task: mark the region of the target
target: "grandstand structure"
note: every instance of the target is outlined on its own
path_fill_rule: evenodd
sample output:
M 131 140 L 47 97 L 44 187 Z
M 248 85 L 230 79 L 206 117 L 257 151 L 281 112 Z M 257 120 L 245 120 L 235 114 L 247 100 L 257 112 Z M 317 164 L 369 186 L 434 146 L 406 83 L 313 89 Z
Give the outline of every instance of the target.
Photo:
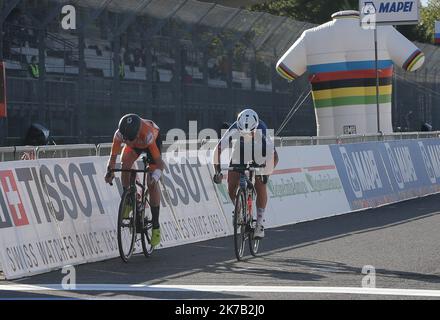
M 204 1 L 183 0 L 4 0 L 0 2 L 0 60 L 5 62 L 8 112 L 0 137 L 2 145 L 20 145 L 30 123 L 38 122 L 49 128 L 57 143 L 92 143 L 109 142 L 122 114 L 133 112 L 154 120 L 161 128 L 163 133 L 172 128 L 187 130 L 189 121 L 198 121 L 198 128 L 219 128 L 224 121 L 233 121 L 238 111 L 247 106 L 254 107 L 271 128 L 277 129 L 296 100 L 310 89 L 305 75 L 293 83 L 288 83 L 275 72 L 275 63 L 303 31 L 314 26 L 309 23 Z M 394 80 L 393 123 L 395 131 L 418 131 L 422 122 L 430 122 L 436 130 L 440 127 L 440 71 L 440 47 L 417 43 L 427 57 L 425 66 L 414 74 L 408 74 L 398 69 Z M 313 104 L 309 98 L 283 131 L 282 135 L 315 135 L 316 128 Z M 63 30 L 61 23 L 63 16 L 61 8 L 68 3 L 76 8 L 76 30 Z

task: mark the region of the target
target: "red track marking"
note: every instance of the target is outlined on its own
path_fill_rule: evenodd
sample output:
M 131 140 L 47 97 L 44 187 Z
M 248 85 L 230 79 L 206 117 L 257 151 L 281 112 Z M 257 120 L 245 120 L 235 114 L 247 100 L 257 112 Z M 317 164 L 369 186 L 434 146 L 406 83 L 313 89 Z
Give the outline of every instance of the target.
M 319 171 L 328 170 L 332 170 L 336 169 L 336 166 L 332 165 L 324 165 L 322 166 L 317 166 L 307 167 L 306 169 L 309 171 Z

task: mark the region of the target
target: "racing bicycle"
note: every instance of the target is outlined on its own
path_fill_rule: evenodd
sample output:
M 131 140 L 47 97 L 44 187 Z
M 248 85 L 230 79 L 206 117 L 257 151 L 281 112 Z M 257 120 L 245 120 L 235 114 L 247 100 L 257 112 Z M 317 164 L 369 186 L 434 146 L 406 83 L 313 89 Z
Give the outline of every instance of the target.
M 147 157 L 144 156 L 142 159 L 144 170 L 128 169 L 112 169 L 108 172 L 130 172 L 130 186 L 123 192 L 119 207 L 117 232 L 119 252 L 121 258 L 124 262 L 128 262 L 134 251 L 135 244 L 138 240 L 137 235 L 140 235 L 140 239 L 142 244 L 142 249 L 145 256 L 148 257 L 154 252 L 154 246 L 151 245 L 152 233 L 152 216 L 150 210 L 145 210 L 146 206 L 151 207 L 148 198 L 148 190 L 146 186 L 146 181 L 148 170 L 148 164 Z M 143 173 L 142 184 L 136 178 L 136 173 Z M 137 186 L 141 188 L 141 192 L 139 195 Z M 125 208 L 128 207 L 129 211 Z
M 235 254 L 238 261 L 239 261 L 243 258 L 246 240 L 248 240 L 250 252 L 252 256 L 256 256 L 258 252 L 261 240 L 254 238 L 254 233 L 256 225 L 256 207 L 255 172 L 257 168 L 262 167 L 251 163 L 244 165 L 236 165 L 232 166 L 227 170 L 238 172 L 240 175 L 240 180 L 239 187 L 236 192 L 233 221 Z

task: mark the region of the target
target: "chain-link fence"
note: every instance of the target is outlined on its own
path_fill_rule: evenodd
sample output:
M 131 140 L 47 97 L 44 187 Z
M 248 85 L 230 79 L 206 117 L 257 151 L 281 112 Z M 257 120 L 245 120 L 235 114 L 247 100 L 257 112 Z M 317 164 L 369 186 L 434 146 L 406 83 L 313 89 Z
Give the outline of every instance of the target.
M 132 112 L 154 119 L 165 133 L 172 128 L 187 129 L 189 120 L 197 120 L 200 128 L 219 128 L 223 121 L 232 121 L 239 110 L 246 106 L 252 106 L 270 127 L 277 129 L 285 118 L 294 102 L 309 86 L 306 76 L 290 84 L 277 75 L 274 67 L 277 60 L 285 51 L 311 24 L 273 15 L 191 0 L 78 0 L 74 1 L 54 0 L 3 0 L 1 24 L 0 58 L 7 63 L 8 129 L 6 143 L 17 144 L 31 123 L 40 122 L 49 128 L 57 143 L 97 143 L 109 141 L 122 114 Z M 419 44 L 428 59 L 424 68 L 412 74 L 397 71 L 394 81 L 393 123 L 396 131 L 418 131 L 423 123 L 428 122 L 435 128 L 440 128 L 440 117 L 438 113 L 440 76 L 437 71 L 440 64 L 440 50 L 432 45 Z M 313 104 L 310 97 L 280 135 L 316 135 L 316 128 Z M 61 25 L 61 8 L 66 2 L 76 7 L 76 30 L 62 30 Z

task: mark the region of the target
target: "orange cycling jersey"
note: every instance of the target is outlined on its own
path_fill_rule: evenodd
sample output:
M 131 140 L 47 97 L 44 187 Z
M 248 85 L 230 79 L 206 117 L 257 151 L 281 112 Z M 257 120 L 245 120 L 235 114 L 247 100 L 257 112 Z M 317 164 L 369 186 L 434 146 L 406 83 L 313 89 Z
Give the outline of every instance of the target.
M 160 151 L 156 143 L 156 139 L 158 138 L 159 134 L 159 128 L 153 121 L 145 119 L 141 119 L 141 126 L 138 134 L 134 141 L 124 141 L 122 134 L 117 130 L 114 135 L 112 147 L 111 151 L 111 155 L 116 155 L 120 153 L 122 149 L 122 143 L 125 143 L 127 147 L 133 150 L 148 150 L 151 154 L 152 158 L 155 160 L 161 157 Z

